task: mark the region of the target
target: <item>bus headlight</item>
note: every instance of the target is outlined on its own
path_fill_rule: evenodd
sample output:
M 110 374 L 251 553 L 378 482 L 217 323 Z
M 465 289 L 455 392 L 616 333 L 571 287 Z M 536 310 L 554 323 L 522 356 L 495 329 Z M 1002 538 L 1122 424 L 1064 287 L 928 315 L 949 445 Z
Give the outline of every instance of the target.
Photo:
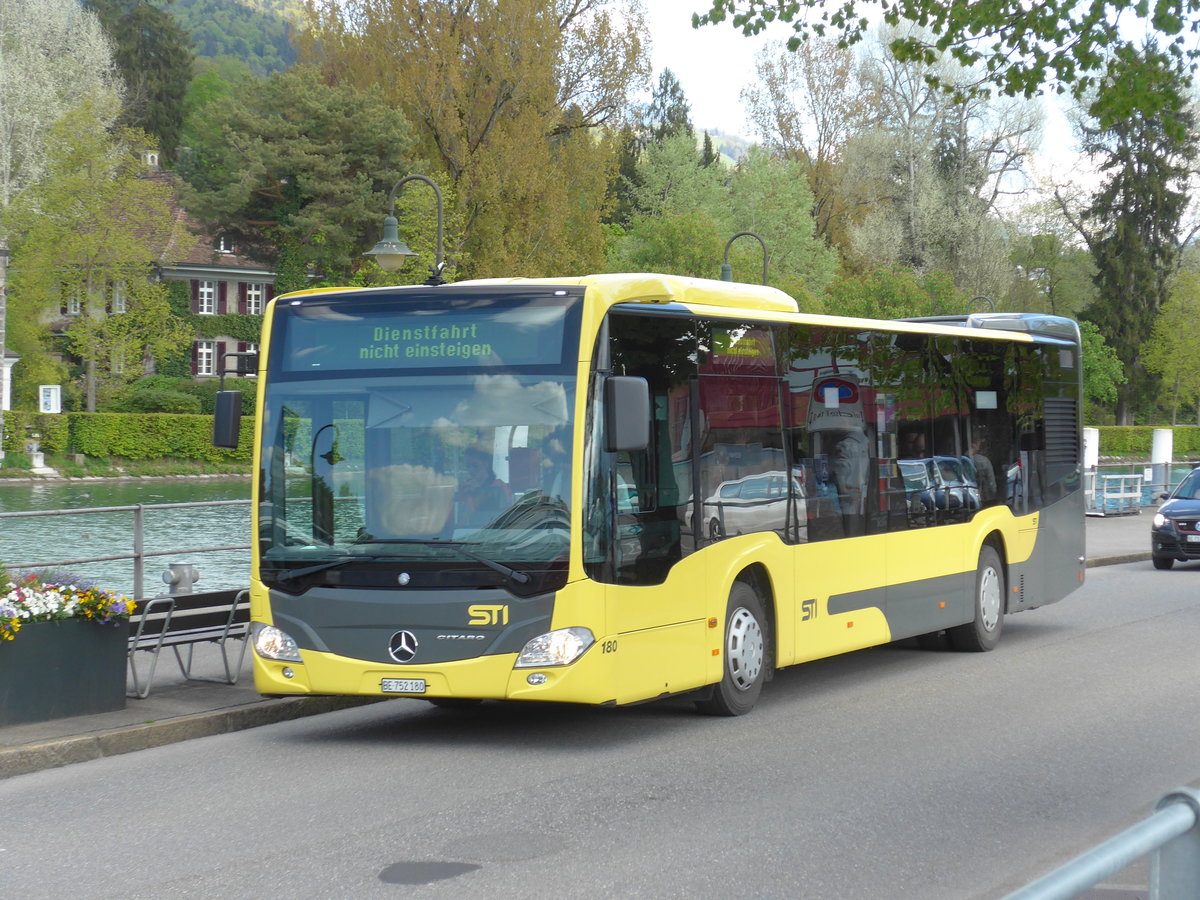
M 516 668 L 563 666 L 573 663 L 594 643 L 594 637 L 589 629 L 581 627 L 571 627 L 550 632 L 531 639 L 522 650 L 515 664 Z
M 303 662 L 296 641 L 285 632 L 273 626 L 257 622 L 252 624 L 253 645 L 256 653 L 262 658 L 282 661 Z

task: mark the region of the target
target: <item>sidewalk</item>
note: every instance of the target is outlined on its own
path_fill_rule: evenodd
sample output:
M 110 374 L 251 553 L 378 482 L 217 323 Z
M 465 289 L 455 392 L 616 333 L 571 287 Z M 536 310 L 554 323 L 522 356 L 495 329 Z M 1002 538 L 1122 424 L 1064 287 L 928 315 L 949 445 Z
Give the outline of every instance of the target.
M 0 778 L 145 749 L 194 738 L 220 734 L 378 701 L 374 698 L 318 697 L 264 698 L 253 689 L 248 653 L 238 685 L 186 681 L 180 676 L 171 653 L 165 652 L 160 660 L 153 690 L 145 700 L 129 699 L 124 710 L 39 723 L 0 727 Z M 1087 562 L 1088 567 L 1149 560 L 1149 532 L 1153 508 L 1146 508 L 1138 515 L 1086 518 Z M 197 647 L 196 672 L 215 675 L 221 668 L 214 647 Z M 209 648 L 214 652 L 211 660 L 203 656 Z

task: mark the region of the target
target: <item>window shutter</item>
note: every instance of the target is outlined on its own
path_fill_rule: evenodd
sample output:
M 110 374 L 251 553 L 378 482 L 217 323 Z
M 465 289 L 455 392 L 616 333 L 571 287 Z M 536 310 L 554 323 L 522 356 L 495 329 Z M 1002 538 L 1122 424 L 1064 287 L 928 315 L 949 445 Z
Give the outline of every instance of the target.
M 264 304 L 274 298 L 275 294 L 275 289 L 273 284 L 265 284 Z
M 194 340 L 191 349 L 191 371 L 192 377 L 196 377 L 198 373 L 198 350 L 199 342 Z M 192 285 L 196 285 L 194 281 Z
M 238 303 L 238 313 L 244 315 L 247 311 L 247 293 L 248 287 L 245 282 L 238 282 L 238 292 L 239 296 Z
M 199 280 L 194 279 L 190 281 L 191 293 L 191 311 L 194 315 L 199 313 Z M 195 359 L 193 356 L 193 375 L 195 372 Z
M 217 314 L 224 314 L 228 312 L 227 299 L 227 283 L 221 280 L 218 285 Z

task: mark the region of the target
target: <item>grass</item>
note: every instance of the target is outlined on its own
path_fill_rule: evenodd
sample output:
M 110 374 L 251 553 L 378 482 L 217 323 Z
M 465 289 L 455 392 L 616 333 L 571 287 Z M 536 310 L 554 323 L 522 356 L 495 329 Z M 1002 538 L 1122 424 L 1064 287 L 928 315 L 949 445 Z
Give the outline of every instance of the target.
M 75 454 L 46 453 L 45 465 L 65 477 L 178 476 L 213 475 L 249 475 L 250 463 L 213 463 L 192 459 L 164 458 L 152 460 L 135 460 L 119 458 L 98 458 Z M 0 465 L 0 479 L 29 477 L 31 465 L 28 454 L 8 452 Z

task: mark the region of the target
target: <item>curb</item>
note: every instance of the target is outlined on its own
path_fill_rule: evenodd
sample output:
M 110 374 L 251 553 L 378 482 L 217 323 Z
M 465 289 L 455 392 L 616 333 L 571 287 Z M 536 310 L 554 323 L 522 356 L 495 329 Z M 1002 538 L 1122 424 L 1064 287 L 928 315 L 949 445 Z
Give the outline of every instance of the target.
M 266 698 L 246 705 L 155 722 L 112 729 L 93 734 L 62 738 L 0 749 L 0 779 L 165 745 L 195 738 L 229 733 L 269 724 L 380 702 L 386 698 L 366 697 L 301 697 L 297 698 Z
M 1151 560 L 1152 556 L 1150 551 L 1134 553 L 1097 558 L 1086 560 L 1085 567 L 1088 568 Z

